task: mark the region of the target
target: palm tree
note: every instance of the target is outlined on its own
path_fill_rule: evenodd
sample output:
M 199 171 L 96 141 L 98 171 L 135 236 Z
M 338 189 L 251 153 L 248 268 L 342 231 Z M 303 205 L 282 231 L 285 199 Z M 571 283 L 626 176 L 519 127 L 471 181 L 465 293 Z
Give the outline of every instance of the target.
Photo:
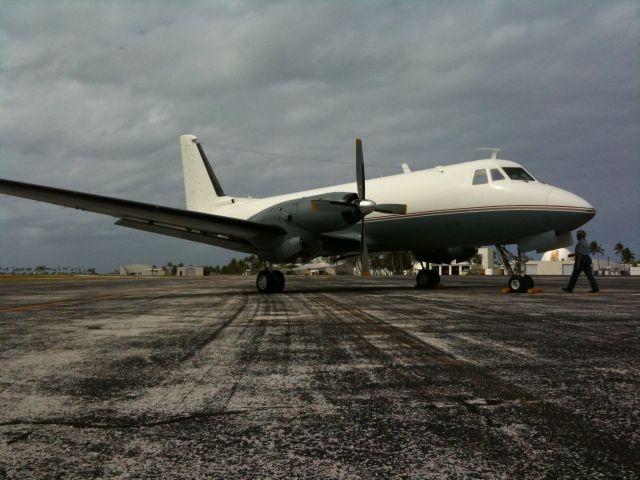
M 617 243 L 616 243 L 614 247 L 614 252 L 615 250 L 616 254 L 622 258 L 622 252 L 623 252 L 625 248 L 623 244 L 619 242 Z
M 625 264 L 630 264 L 634 262 L 635 258 L 635 254 L 633 252 L 632 253 L 628 247 L 625 247 L 621 253 L 622 262 Z
M 601 266 L 599 260 L 599 255 L 603 255 L 604 254 L 604 250 L 602 246 L 595 241 L 591 241 L 593 242 L 590 242 L 590 253 L 593 257 L 594 254 L 598 260 L 598 268 L 599 270 Z

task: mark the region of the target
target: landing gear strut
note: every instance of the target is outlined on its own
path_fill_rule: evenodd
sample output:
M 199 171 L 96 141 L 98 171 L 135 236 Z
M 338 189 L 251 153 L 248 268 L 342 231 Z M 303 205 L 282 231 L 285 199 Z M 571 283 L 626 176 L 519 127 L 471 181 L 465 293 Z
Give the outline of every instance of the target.
M 283 273 L 278 270 L 272 270 L 269 264 L 267 268 L 258 273 L 256 280 L 256 284 L 257 288 L 260 293 L 279 293 L 283 291 L 285 284 L 285 278 Z
M 534 281 L 532 277 L 528 275 L 522 275 L 522 265 L 524 265 L 528 259 L 518 247 L 518 254 L 514 255 L 506 249 L 504 245 L 495 245 L 496 248 L 502 259 L 505 270 L 510 276 L 508 284 L 509 290 L 513 293 L 523 293 L 534 287 Z M 511 259 L 515 259 L 515 270 L 511 265 Z

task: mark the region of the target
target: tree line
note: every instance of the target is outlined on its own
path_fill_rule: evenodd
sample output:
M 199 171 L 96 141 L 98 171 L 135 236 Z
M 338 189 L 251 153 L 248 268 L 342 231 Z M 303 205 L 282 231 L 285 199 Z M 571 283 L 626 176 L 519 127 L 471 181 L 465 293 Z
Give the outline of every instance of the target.
M 50 267 L 46 265 L 39 265 L 34 267 L 11 266 L 7 267 L 0 266 L 0 274 L 15 275 L 63 275 L 84 274 L 95 275 L 96 271 L 94 267 L 80 267 L 60 266 Z
M 622 264 L 635 264 L 636 257 L 634 253 L 627 247 L 626 247 L 621 243 L 616 243 L 614 247 L 614 251 L 619 258 Z M 601 244 L 596 241 L 592 241 L 590 244 L 590 254 L 595 257 L 599 259 L 600 255 L 604 255 L 605 251 Z

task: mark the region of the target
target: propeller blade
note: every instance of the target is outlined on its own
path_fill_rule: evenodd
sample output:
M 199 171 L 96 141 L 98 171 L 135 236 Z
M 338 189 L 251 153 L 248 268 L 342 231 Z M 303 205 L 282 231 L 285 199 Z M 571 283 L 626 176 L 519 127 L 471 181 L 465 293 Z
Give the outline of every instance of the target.
M 352 203 L 348 202 L 327 200 L 320 199 L 316 199 L 310 201 L 312 211 L 331 211 L 342 210 L 346 207 L 353 209 L 357 207 Z M 342 208 L 335 208 L 340 207 Z
M 361 276 L 370 276 L 370 266 L 368 250 L 364 217 L 361 221 Z
M 358 198 L 361 200 L 365 198 L 365 181 L 364 166 L 363 157 L 362 140 L 356 137 L 356 174 L 357 184 Z
M 407 213 L 407 204 L 377 204 L 375 210 L 376 212 L 403 215 Z

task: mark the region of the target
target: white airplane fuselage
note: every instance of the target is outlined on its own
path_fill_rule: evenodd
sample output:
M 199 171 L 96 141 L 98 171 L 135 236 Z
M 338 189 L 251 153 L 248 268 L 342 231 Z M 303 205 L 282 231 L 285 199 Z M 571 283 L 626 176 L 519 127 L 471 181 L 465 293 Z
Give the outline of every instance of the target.
M 507 176 L 503 179 L 494 181 L 488 176 L 487 183 L 473 185 L 474 172 L 481 168 L 487 170 L 522 166 L 515 162 L 499 159 L 485 159 L 367 180 L 367 197 L 378 203 L 402 203 L 407 205 L 407 213 L 403 215 L 386 214 L 374 212 L 366 218 L 370 249 L 380 251 L 403 250 L 419 250 L 457 246 L 474 246 L 518 243 L 521 239 L 548 232 L 565 233 L 579 227 L 595 215 L 595 210 L 587 201 L 568 191 L 537 181 L 512 180 Z M 273 206 L 292 200 L 317 197 L 330 192 L 355 192 L 357 187 L 355 182 L 264 198 L 220 197 L 207 213 L 248 220 Z M 359 234 L 359 227 L 355 225 L 333 234 L 356 238 Z

